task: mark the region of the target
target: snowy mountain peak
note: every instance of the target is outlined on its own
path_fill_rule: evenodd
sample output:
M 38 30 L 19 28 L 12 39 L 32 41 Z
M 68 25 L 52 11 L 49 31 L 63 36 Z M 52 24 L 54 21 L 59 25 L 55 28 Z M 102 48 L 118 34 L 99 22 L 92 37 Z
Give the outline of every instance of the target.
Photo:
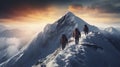
M 75 22 L 75 15 L 73 13 L 69 12 L 67 13 L 63 16 L 57 21 L 56 20 L 57 28 L 60 27 L 61 28 L 63 26 L 71 24 Z
M 109 27 L 104 30 L 112 34 L 118 34 L 119 33 L 118 30 L 113 27 Z M 116 33 L 113 32 L 118 32 Z
M 115 28 L 111 27 L 106 28 L 107 31 L 111 31 L 111 32 L 115 30 Z
M 67 16 L 76 16 L 71 12 L 70 11 L 65 14 Z
M 76 25 L 77 28 L 78 26 L 81 27 L 82 26 L 83 27 L 85 24 L 90 25 L 87 23 L 86 22 L 72 13 L 72 12 L 68 12 L 57 21 L 57 20 L 55 24 L 57 24 L 57 29 L 59 26 L 60 28 L 67 25 Z M 79 25 L 80 25 L 80 26 Z

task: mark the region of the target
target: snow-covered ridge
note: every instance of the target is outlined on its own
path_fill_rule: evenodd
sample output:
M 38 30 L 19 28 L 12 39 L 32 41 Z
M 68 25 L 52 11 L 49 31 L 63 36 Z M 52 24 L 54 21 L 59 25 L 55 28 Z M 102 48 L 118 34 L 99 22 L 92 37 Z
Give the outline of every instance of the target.
M 43 63 L 32 66 L 34 67 L 39 67 L 44 64 L 45 65 L 47 66 L 45 67 L 79 67 L 77 66 L 82 67 L 110 67 L 108 66 L 113 67 L 118 67 L 120 66 L 119 61 L 120 63 L 120 58 L 119 60 L 120 55 L 119 53 L 109 41 L 103 36 L 102 35 L 101 33 L 91 33 L 93 32 L 89 33 L 86 37 L 83 33 L 82 36 L 80 39 L 80 40 L 79 44 L 75 44 L 74 40 L 68 44 L 66 48 L 63 50 L 58 49 L 59 51 L 56 50 L 56 53 L 55 51 L 51 57 L 51 55 L 47 57 L 47 58 Z

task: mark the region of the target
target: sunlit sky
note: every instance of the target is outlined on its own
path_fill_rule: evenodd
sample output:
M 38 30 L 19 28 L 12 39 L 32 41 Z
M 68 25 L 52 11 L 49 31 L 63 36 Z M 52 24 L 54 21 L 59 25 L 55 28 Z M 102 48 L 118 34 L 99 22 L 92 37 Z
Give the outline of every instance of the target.
M 34 30 L 42 30 L 46 24 L 53 23 L 56 21 L 66 13 L 69 11 L 73 12 L 75 15 L 81 18 L 87 22 L 88 23 L 97 26 L 102 27 L 106 27 L 110 26 L 119 27 L 120 23 L 120 0 L 1 0 L 0 3 L 0 24 L 1 24 L 17 28 L 20 28 Z

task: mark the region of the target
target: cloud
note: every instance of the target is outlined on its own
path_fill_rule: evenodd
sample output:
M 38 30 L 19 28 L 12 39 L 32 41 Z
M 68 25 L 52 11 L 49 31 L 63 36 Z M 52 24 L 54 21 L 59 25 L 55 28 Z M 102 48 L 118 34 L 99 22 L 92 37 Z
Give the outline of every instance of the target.
M 28 31 L 24 30 L 26 31 L 16 28 L 18 29 L 11 28 L 13 27 L 9 27 L 2 25 L 0 25 L 0 56 L 3 57 L 5 55 L 7 55 L 8 58 L 12 56 L 18 52 L 18 51 L 26 45 L 31 38 L 33 34 L 31 34 L 31 31 Z M 5 53 L 5 54 L 2 53 L 6 52 Z M 1 58 L 0 60 L 1 62 Z
M 10 57 L 14 55 L 19 51 L 19 47 L 21 43 L 19 39 L 17 38 L 12 37 L 14 38 L 8 38 L 2 37 L 4 38 L 0 38 L 0 51 L 7 50 L 6 54 L 7 53 L 8 54 L 7 57 Z
M 32 10 L 37 9 L 39 9 L 44 10 L 44 9 L 49 7 L 51 5 L 66 6 L 73 4 L 82 4 L 83 7 L 88 7 L 92 9 L 98 9 L 102 11 L 102 12 L 106 12 L 107 14 L 107 12 L 112 13 L 120 13 L 120 7 L 119 3 L 120 5 L 120 0 L 51 0 L 53 1 L 49 0 L 1 0 L 0 3 L 0 18 L 11 18 L 11 14 L 13 17 L 16 10 L 17 15 L 16 13 L 15 16 L 20 14 L 19 13 L 23 11 L 23 12 L 27 10 L 28 11 L 32 9 Z
M 115 14 L 120 13 L 120 0 L 74 0 L 77 2 L 75 2 L 71 5 L 78 4 L 79 4 L 83 6 L 84 7 L 85 7 L 89 8 L 93 10 L 96 9 L 102 12 L 103 13 L 117 13 Z
M 69 6 L 69 9 L 73 9 L 74 11 L 74 9 L 79 10 L 83 10 L 84 7 L 80 4 L 73 4 Z
M 99 4 L 99 2 L 97 6 L 97 2 L 90 2 L 93 4 L 89 4 L 89 7 L 87 3 L 86 2 L 87 5 L 75 3 L 70 5 L 69 8 L 70 11 L 74 13 L 81 18 L 90 23 L 93 24 L 100 26 L 102 24 L 97 24 L 99 23 L 103 23 L 108 25 L 117 26 L 113 24 L 117 24 L 120 25 L 120 18 L 119 20 L 120 16 L 120 13 L 118 12 L 117 11 L 120 11 L 116 9 L 116 12 L 112 9 L 115 9 L 114 7 L 109 9 L 109 6 L 104 7 L 106 5 L 110 4 L 111 3 L 107 3 L 104 5 L 104 4 L 102 0 L 101 3 L 103 3 L 103 4 Z M 104 8 L 100 7 L 100 6 L 104 6 L 103 7 Z
M 24 10 L 32 8 L 43 9 L 49 6 L 50 5 L 56 5 L 63 6 L 67 6 L 71 4 L 82 4 L 83 6 L 87 6 L 92 8 L 94 8 L 92 9 L 97 8 L 105 11 L 102 12 L 109 12 L 113 13 L 111 12 L 118 13 L 120 12 L 120 8 L 118 7 L 120 7 L 119 3 L 120 5 L 120 0 L 51 0 L 53 1 L 49 0 L 1 0 L 0 3 L 0 14 L 1 14 L 0 18 L 8 17 L 9 19 L 9 15 L 7 14 L 12 14 L 12 11 L 16 10 L 15 11 L 19 10 L 18 11 L 20 10 L 18 9 L 23 10 Z
M 0 5 L 0 23 L 11 22 L 13 23 L 14 21 L 19 22 L 19 21 L 21 22 L 25 22 L 29 23 L 34 22 L 45 22 L 45 21 L 49 22 L 53 22 L 57 19 L 56 17 L 63 15 L 62 10 L 65 14 L 65 10 L 67 11 L 68 9 L 73 12 L 81 13 L 83 15 L 84 13 L 85 17 L 87 15 L 91 16 L 95 18 L 97 17 L 98 18 L 105 18 L 105 20 L 107 16 L 107 20 L 110 19 L 114 18 L 114 20 L 116 19 L 118 20 L 114 22 L 119 22 L 120 20 L 117 18 L 120 18 L 120 0 L 51 0 L 53 1 L 49 0 L 1 0 Z M 51 9 L 51 6 L 57 7 L 58 8 L 56 9 Z M 62 8 L 60 8 L 57 6 L 62 6 Z M 59 14 L 61 13 L 61 15 L 57 15 Z
M 117 4 L 120 4 L 120 1 L 118 0 L 109 0 L 111 1 L 105 0 L 107 1 L 103 1 L 100 3 L 95 3 L 91 5 L 91 8 L 94 8 L 99 10 L 104 13 L 120 13 L 120 5 Z
M 92 7 L 81 5 L 83 4 L 71 4 L 68 9 L 70 10 L 68 11 L 72 11 L 71 12 L 83 15 L 92 15 L 100 13 L 99 12 L 96 8 L 92 9 L 90 8 Z
M 3 25 L 0 25 L 0 32 L 4 31 L 5 30 L 9 28 Z
M 98 1 L 94 0 L 88 0 L 84 1 L 80 0 L 82 1 L 82 3 L 78 3 L 76 2 L 70 5 L 69 8 L 70 11 L 81 13 L 86 13 L 89 14 L 87 13 L 91 14 L 96 17 L 105 17 L 116 18 L 120 18 L 120 0 L 96 0 Z M 96 15 L 93 15 L 94 14 Z
M 17 10 L 18 8 L 25 9 L 27 8 L 28 9 L 30 8 L 28 7 L 33 8 L 39 8 L 40 9 L 48 7 L 50 5 L 54 5 L 52 4 L 57 5 L 59 5 L 57 4 L 62 5 L 60 4 L 65 5 L 68 3 L 70 3 L 71 0 L 51 0 L 53 1 L 49 0 L 1 0 L 0 3 L 0 13 L 2 14 L 3 13 L 4 15 L 5 11 L 7 13 L 11 13 L 12 10 Z M 5 17 L 7 17 L 6 15 Z
M 19 51 L 19 47 L 21 43 L 19 39 L 17 38 L 7 38 L 7 42 L 9 46 L 7 49 L 8 55 L 9 57 L 14 55 Z

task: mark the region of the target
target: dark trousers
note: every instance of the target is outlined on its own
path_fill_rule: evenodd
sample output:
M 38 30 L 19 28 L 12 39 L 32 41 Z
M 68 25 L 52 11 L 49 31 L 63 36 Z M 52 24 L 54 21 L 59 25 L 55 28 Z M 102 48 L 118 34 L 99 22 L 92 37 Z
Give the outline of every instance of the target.
M 79 44 L 79 38 L 75 38 L 75 44 Z
M 46 67 L 46 65 L 41 65 L 41 67 Z
M 62 50 L 64 50 L 64 49 L 66 45 L 67 44 L 62 44 Z
M 88 31 L 83 32 L 85 33 L 86 36 L 88 33 Z

